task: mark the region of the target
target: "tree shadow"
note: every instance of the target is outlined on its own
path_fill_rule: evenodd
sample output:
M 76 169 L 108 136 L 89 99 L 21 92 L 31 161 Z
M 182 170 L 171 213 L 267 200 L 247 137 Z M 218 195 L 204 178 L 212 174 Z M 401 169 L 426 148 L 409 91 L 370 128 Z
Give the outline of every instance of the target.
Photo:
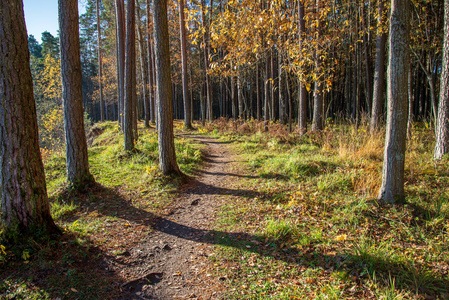
M 359 255 L 349 250 L 343 253 L 330 254 L 316 243 L 310 243 L 301 249 L 290 247 L 281 247 L 282 241 L 267 240 L 265 236 L 252 234 L 245 232 L 231 232 L 192 227 L 172 221 L 168 218 L 137 207 L 133 201 L 124 197 L 115 189 L 97 184 L 82 194 L 67 193 L 63 199 L 69 203 L 73 200 L 79 205 L 76 213 L 63 216 L 65 220 L 76 223 L 82 213 L 92 212 L 115 219 L 125 220 L 132 230 L 123 232 L 123 239 L 130 239 L 134 228 L 139 228 L 143 235 L 149 235 L 144 230 L 149 229 L 190 241 L 233 248 L 246 253 L 251 253 L 285 262 L 293 267 L 320 270 L 331 273 L 341 271 L 356 279 L 354 283 L 363 285 L 363 280 L 374 275 L 385 280 L 379 282 L 387 287 L 390 276 L 397 277 L 396 282 L 397 287 L 411 293 L 421 292 L 436 297 L 438 292 L 445 291 L 449 285 L 449 280 L 432 273 L 426 272 L 413 264 L 404 265 L 384 257 L 380 257 L 369 254 Z M 152 260 L 148 253 L 136 252 L 131 244 L 126 251 L 112 255 L 98 244 L 99 239 L 91 238 L 91 235 L 99 235 L 98 231 L 90 234 L 85 242 L 81 242 L 78 234 L 66 234 L 54 244 L 38 251 L 36 261 L 29 264 L 17 263 L 12 271 L 2 266 L 1 279 L 24 283 L 31 288 L 36 287 L 48 294 L 51 298 L 118 298 L 125 299 L 143 288 L 145 284 L 153 284 L 163 275 L 148 272 L 146 268 L 137 268 L 138 272 L 130 275 L 137 280 L 130 280 L 117 271 L 127 267 L 133 267 L 137 261 Z M 222 188 L 206 184 L 193 179 L 195 187 L 187 190 L 186 194 L 203 195 L 224 195 L 267 198 L 266 194 L 249 190 Z M 0 290 L 0 296 L 4 291 Z
M 445 291 L 449 285 L 449 278 L 443 278 L 438 274 L 431 273 L 412 263 L 398 262 L 387 257 L 377 256 L 369 253 L 359 254 L 349 249 L 342 253 L 329 254 L 317 243 L 312 242 L 301 249 L 293 247 L 281 247 L 282 241 L 267 241 L 265 236 L 251 234 L 246 232 L 232 232 L 212 230 L 193 227 L 175 222 L 163 216 L 158 216 L 134 206 L 130 202 L 116 194 L 115 201 L 121 208 L 114 216 L 135 223 L 150 227 L 154 230 L 183 239 L 196 242 L 233 248 L 243 252 L 254 253 L 263 257 L 268 257 L 291 264 L 293 266 L 324 270 L 330 273 L 341 271 L 356 278 L 356 283 L 363 283 L 364 278 L 375 276 L 383 279 L 379 284 L 388 287 L 390 276 L 394 276 L 398 288 L 411 293 L 419 292 L 425 294 L 436 296 L 440 292 Z M 201 195 L 230 195 L 248 197 L 266 197 L 267 195 L 253 191 L 221 188 L 196 181 L 196 187 L 186 193 Z M 110 209 L 98 211 L 103 214 L 110 214 Z M 102 187 L 107 191 L 114 193 L 107 188 Z

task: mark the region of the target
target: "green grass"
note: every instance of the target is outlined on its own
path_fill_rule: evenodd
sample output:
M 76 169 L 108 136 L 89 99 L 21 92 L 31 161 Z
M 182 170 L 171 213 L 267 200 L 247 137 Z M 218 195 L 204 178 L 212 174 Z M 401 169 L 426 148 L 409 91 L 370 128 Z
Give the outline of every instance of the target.
M 90 170 L 96 181 L 95 185 L 87 187 L 80 192 L 69 189 L 66 184 L 65 153 L 45 153 L 44 165 L 50 201 L 51 214 L 56 222 L 64 231 L 64 235 L 55 240 L 31 238 L 18 245 L 7 244 L 0 241 L 0 282 L 0 298 L 7 297 L 14 299 L 87 299 L 112 298 L 119 293 L 119 285 L 127 280 L 114 273 L 108 273 L 104 268 L 105 257 L 114 256 L 114 253 L 122 253 L 134 243 L 145 239 L 152 230 L 150 224 L 156 215 L 163 213 L 172 203 L 176 196 L 178 187 L 184 182 L 183 178 L 164 176 L 159 170 L 157 134 L 151 129 L 139 128 L 139 139 L 135 145 L 135 150 L 131 152 L 123 151 L 123 136 L 115 122 L 103 122 L 95 125 L 88 138 L 91 145 L 88 150 Z M 178 164 L 183 173 L 191 175 L 199 168 L 203 159 L 202 150 L 203 146 L 184 136 L 175 140 L 175 145 Z
M 393 206 L 380 204 L 375 200 L 381 183 L 383 148 L 383 133 L 372 135 L 362 126 L 357 130 L 351 125 L 331 125 L 321 134 L 310 133 L 304 136 L 285 133 L 276 124 L 266 132 L 259 131 L 256 123 L 251 133 L 231 131 L 232 124 L 226 125 L 220 121 L 217 126 L 208 124 L 210 130 L 217 127 L 223 141 L 229 141 L 239 156 L 238 160 L 247 162 L 238 172 L 253 175 L 236 182 L 234 188 L 254 190 L 255 198 L 224 205 L 216 223 L 218 232 L 239 232 L 242 237 L 238 242 L 221 243 L 213 259 L 225 264 L 217 272 L 231 277 L 227 285 L 229 289 L 228 299 L 361 299 L 367 297 L 382 299 L 401 299 L 420 298 L 448 299 L 449 276 L 444 271 L 449 261 L 449 247 L 447 241 L 449 226 L 449 176 L 447 159 L 433 164 L 433 131 L 416 125 L 412 139 L 408 141 L 406 157 L 406 204 Z M 247 249 L 245 241 L 254 239 L 261 241 Z M 263 273 L 257 267 L 260 261 L 263 266 Z

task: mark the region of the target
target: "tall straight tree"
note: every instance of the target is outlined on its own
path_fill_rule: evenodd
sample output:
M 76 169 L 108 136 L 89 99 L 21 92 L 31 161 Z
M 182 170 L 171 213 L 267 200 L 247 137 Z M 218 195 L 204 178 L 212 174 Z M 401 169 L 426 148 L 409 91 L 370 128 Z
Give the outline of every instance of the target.
M 204 29 L 203 38 L 203 43 L 204 49 L 203 47 L 204 65 L 205 78 L 206 90 L 206 115 L 209 122 L 211 122 L 213 118 L 212 113 L 212 92 L 210 75 L 208 74 L 209 64 L 210 47 L 209 32 L 210 28 L 209 24 L 206 20 L 206 15 L 205 11 L 206 9 L 206 5 L 205 0 L 201 0 L 202 25 Z M 210 12 L 212 12 L 213 1 L 211 0 L 210 3 Z M 212 18 L 212 15 L 210 13 L 209 18 Z
M 383 18 L 384 14 L 384 4 L 385 0 L 378 0 L 378 12 L 377 29 L 376 52 L 376 57 L 374 75 L 373 98 L 370 126 L 371 132 L 378 128 L 384 102 L 385 82 L 385 59 L 386 45 L 387 35 L 384 28 L 385 27 Z
M 305 85 L 303 82 L 304 75 L 301 73 L 299 80 L 299 107 L 298 105 L 299 121 L 298 126 L 301 134 L 306 133 L 307 129 L 307 93 Z M 302 50 L 306 32 L 305 17 L 305 9 L 304 0 L 298 0 L 298 6 L 299 40 L 299 49 Z
M 124 4 L 123 0 L 115 0 L 116 16 L 116 24 L 117 46 L 117 66 L 118 80 L 117 84 L 118 88 L 119 123 L 123 132 L 124 128 L 124 94 L 125 66 L 125 23 L 124 8 Z
M 404 168 L 405 158 L 407 121 L 408 115 L 408 76 L 410 65 L 410 56 L 409 52 L 410 36 L 410 0 L 392 0 L 391 5 L 389 49 L 389 57 L 387 77 L 387 124 L 384 156 L 382 184 L 379 194 L 379 199 L 388 203 L 395 203 L 403 200 L 405 196 L 404 189 Z
M 150 1 L 148 0 L 146 1 L 147 23 L 147 27 L 148 37 L 147 41 L 148 55 L 148 66 L 149 88 L 149 102 L 150 100 L 149 111 L 150 119 L 151 123 L 155 123 L 155 114 L 154 91 L 154 86 L 153 82 L 154 82 L 153 78 L 154 80 L 153 72 L 154 74 L 153 65 L 153 47 L 151 30 L 150 17 Z
M 159 158 L 160 168 L 164 175 L 175 174 L 180 175 L 181 173 L 177 164 L 174 142 L 173 123 L 173 107 L 172 96 L 171 75 L 170 60 L 168 23 L 167 12 L 167 0 L 159 0 L 153 2 L 153 18 L 155 45 L 155 59 L 156 79 L 157 87 L 156 91 L 157 107 L 157 121 L 159 152 Z
M 130 0 L 127 4 L 126 36 L 125 68 L 124 109 L 124 138 L 125 150 L 130 151 L 134 149 L 134 143 L 135 137 L 134 126 L 135 102 L 137 98 L 136 92 L 136 63 L 135 59 L 136 55 L 135 34 L 136 34 L 135 17 L 135 0 Z
M 179 7 L 180 13 L 179 17 L 180 21 L 180 33 L 181 51 L 182 73 L 183 96 L 184 106 L 184 124 L 185 128 L 190 129 L 192 128 L 191 121 L 190 107 L 188 79 L 187 51 L 186 32 L 185 18 L 184 9 L 184 0 L 179 0 Z
M 443 54 L 442 69 L 440 85 L 440 96 L 437 121 L 436 136 L 436 142 L 434 158 L 438 160 L 442 158 L 445 154 L 449 153 L 449 0 L 444 0 L 444 31 Z
M 312 131 L 316 131 L 324 129 L 323 114 L 323 108 L 322 83 L 320 82 L 320 78 L 319 74 L 321 71 L 322 65 L 322 61 L 320 51 L 320 45 L 319 41 L 321 37 L 321 27 L 320 14 L 321 2 L 320 0 L 316 0 L 316 35 L 318 42 L 316 43 L 315 56 L 315 71 L 318 75 L 317 76 L 317 80 L 315 81 L 314 94 L 314 101 L 313 116 Z
M 37 120 L 29 55 L 22 0 L 0 0 L 0 105 L 1 171 L 0 175 L 2 222 L 6 228 L 7 234 L 15 236 L 33 234 L 35 230 L 42 230 L 48 233 L 58 233 L 59 229 L 55 225 L 51 216 L 47 194 L 44 170 L 39 148 Z
M 101 46 L 102 48 L 101 41 L 101 34 L 100 13 L 100 0 L 96 0 L 96 7 L 97 29 L 97 33 L 98 55 L 99 74 L 98 72 L 99 79 L 99 92 L 100 114 L 100 120 L 103 122 L 105 118 L 105 103 L 103 95 L 103 80 L 102 82 L 103 74 L 102 55 Z
M 142 93 L 144 110 L 145 122 L 145 127 L 149 127 L 149 110 L 150 112 L 149 106 L 150 104 L 148 94 L 148 71 L 146 63 L 146 50 L 144 40 L 144 35 L 142 31 L 140 12 L 140 8 L 136 8 L 137 20 L 137 30 L 139 46 L 141 75 L 142 81 Z
M 69 184 L 75 188 L 79 188 L 94 181 L 92 176 L 89 171 L 87 145 L 84 124 L 84 115 L 82 97 L 82 80 L 80 56 L 79 29 L 78 4 L 77 0 L 58 0 L 59 14 L 61 70 L 63 93 L 64 121 L 66 145 L 67 171 L 67 177 Z

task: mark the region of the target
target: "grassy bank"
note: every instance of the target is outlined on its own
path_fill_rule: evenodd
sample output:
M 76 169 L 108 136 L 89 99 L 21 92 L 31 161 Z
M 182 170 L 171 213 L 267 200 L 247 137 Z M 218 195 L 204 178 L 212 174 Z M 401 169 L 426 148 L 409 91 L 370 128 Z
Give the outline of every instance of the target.
M 226 123 L 222 120 L 208 126 L 208 130 L 220 134 L 222 140 L 230 141 L 244 166 L 239 170 L 241 175 L 233 188 L 252 192 L 241 202 L 230 202 L 222 208 L 217 223 L 216 243 L 221 245 L 211 259 L 215 262 L 218 274 L 225 277 L 229 288 L 228 298 L 237 299 L 367 299 L 448 299 L 449 232 L 449 175 L 447 158 L 437 164 L 432 160 L 434 140 L 432 131 L 417 124 L 407 145 L 406 172 L 406 203 L 398 205 L 384 205 L 376 200 L 381 182 L 383 151 L 383 133 L 371 135 L 364 126 L 357 128 L 351 125 L 329 125 L 324 132 L 302 136 L 288 133 L 284 127 L 276 124 L 267 127 L 255 121 L 248 123 Z
M 120 291 L 120 284 L 128 280 L 128 274 L 118 274 L 110 272 L 108 264 L 136 244 L 147 238 L 156 217 L 168 210 L 177 194 L 177 189 L 184 179 L 163 176 L 158 169 L 158 152 L 157 135 L 154 129 L 139 128 L 139 139 L 133 152 L 125 152 L 123 146 L 123 137 L 116 123 L 107 122 L 94 125 L 88 136 L 90 169 L 96 180 L 96 185 L 86 187 L 80 193 L 66 188 L 65 154 L 44 151 L 44 162 L 52 215 L 59 227 L 63 228 L 64 234 L 60 239 L 51 241 L 37 238 L 26 241 L 20 245 L 3 244 L 0 256 L 0 298 L 13 299 L 39 299 L 72 298 L 85 299 L 112 298 Z M 202 145 L 181 136 L 175 142 L 178 163 L 182 172 L 190 176 L 195 169 L 199 169 L 202 162 Z M 177 133 L 182 134 L 182 126 L 177 123 Z

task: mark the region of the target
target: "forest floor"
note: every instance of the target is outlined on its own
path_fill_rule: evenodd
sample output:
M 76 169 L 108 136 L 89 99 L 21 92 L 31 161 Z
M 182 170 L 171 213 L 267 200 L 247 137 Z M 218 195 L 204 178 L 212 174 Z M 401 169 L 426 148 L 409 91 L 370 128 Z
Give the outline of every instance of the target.
M 120 298 L 127 299 L 131 298 L 140 299 L 220 299 L 225 277 L 217 277 L 208 258 L 212 254 L 214 241 L 213 224 L 218 209 L 227 201 L 226 197 L 239 197 L 240 191 L 228 189 L 229 184 L 237 178 L 229 172 L 235 162 L 234 156 L 225 143 L 209 137 L 193 136 L 186 136 L 201 142 L 206 146 L 204 153 L 205 163 L 196 178 L 191 178 L 180 187 L 178 196 L 166 214 L 156 219 L 153 226 L 154 231 L 145 242 L 136 245 L 127 252 L 126 264 L 130 266 L 120 270 L 132 276 L 139 274 L 137 278 L 122 284 L 124 295 Z
M 222 119 L 193 131 L 183 131 L 181 122 L 175 123 L 177 160 L 186 178 L 164 177 L 157 168 L 157 136 L 153 129 L 140 128 L 140 136 L 134 152 L 124 152 L 118 125 L 108 122 L 96 125 L 89 135 L 89 164 L 97 183 L 79 192 L 68 189 L 65 183 L 65 161 L 63 153 L 43 154 L 53 219 L 65 231 L 63 236 L 54 240 L 36 237 L 18 245 L 0 244 L 0 299 L 379 299 L 449 299 L 449 156 L 439 162 L 432 162 L 433 138 L 432 129 L 418 124 L 407 144 L 406 177 L 407 202 L 395 205 L 385 205 L 375 200 L 381 181 L 383 143 L 382 133 L 371 135 L 363 125 L 359 128 L 349 124 L 330 124 L 324 132 L 301 136 L 288 132 L 284 125 L 258 122 L 226 121 Z

